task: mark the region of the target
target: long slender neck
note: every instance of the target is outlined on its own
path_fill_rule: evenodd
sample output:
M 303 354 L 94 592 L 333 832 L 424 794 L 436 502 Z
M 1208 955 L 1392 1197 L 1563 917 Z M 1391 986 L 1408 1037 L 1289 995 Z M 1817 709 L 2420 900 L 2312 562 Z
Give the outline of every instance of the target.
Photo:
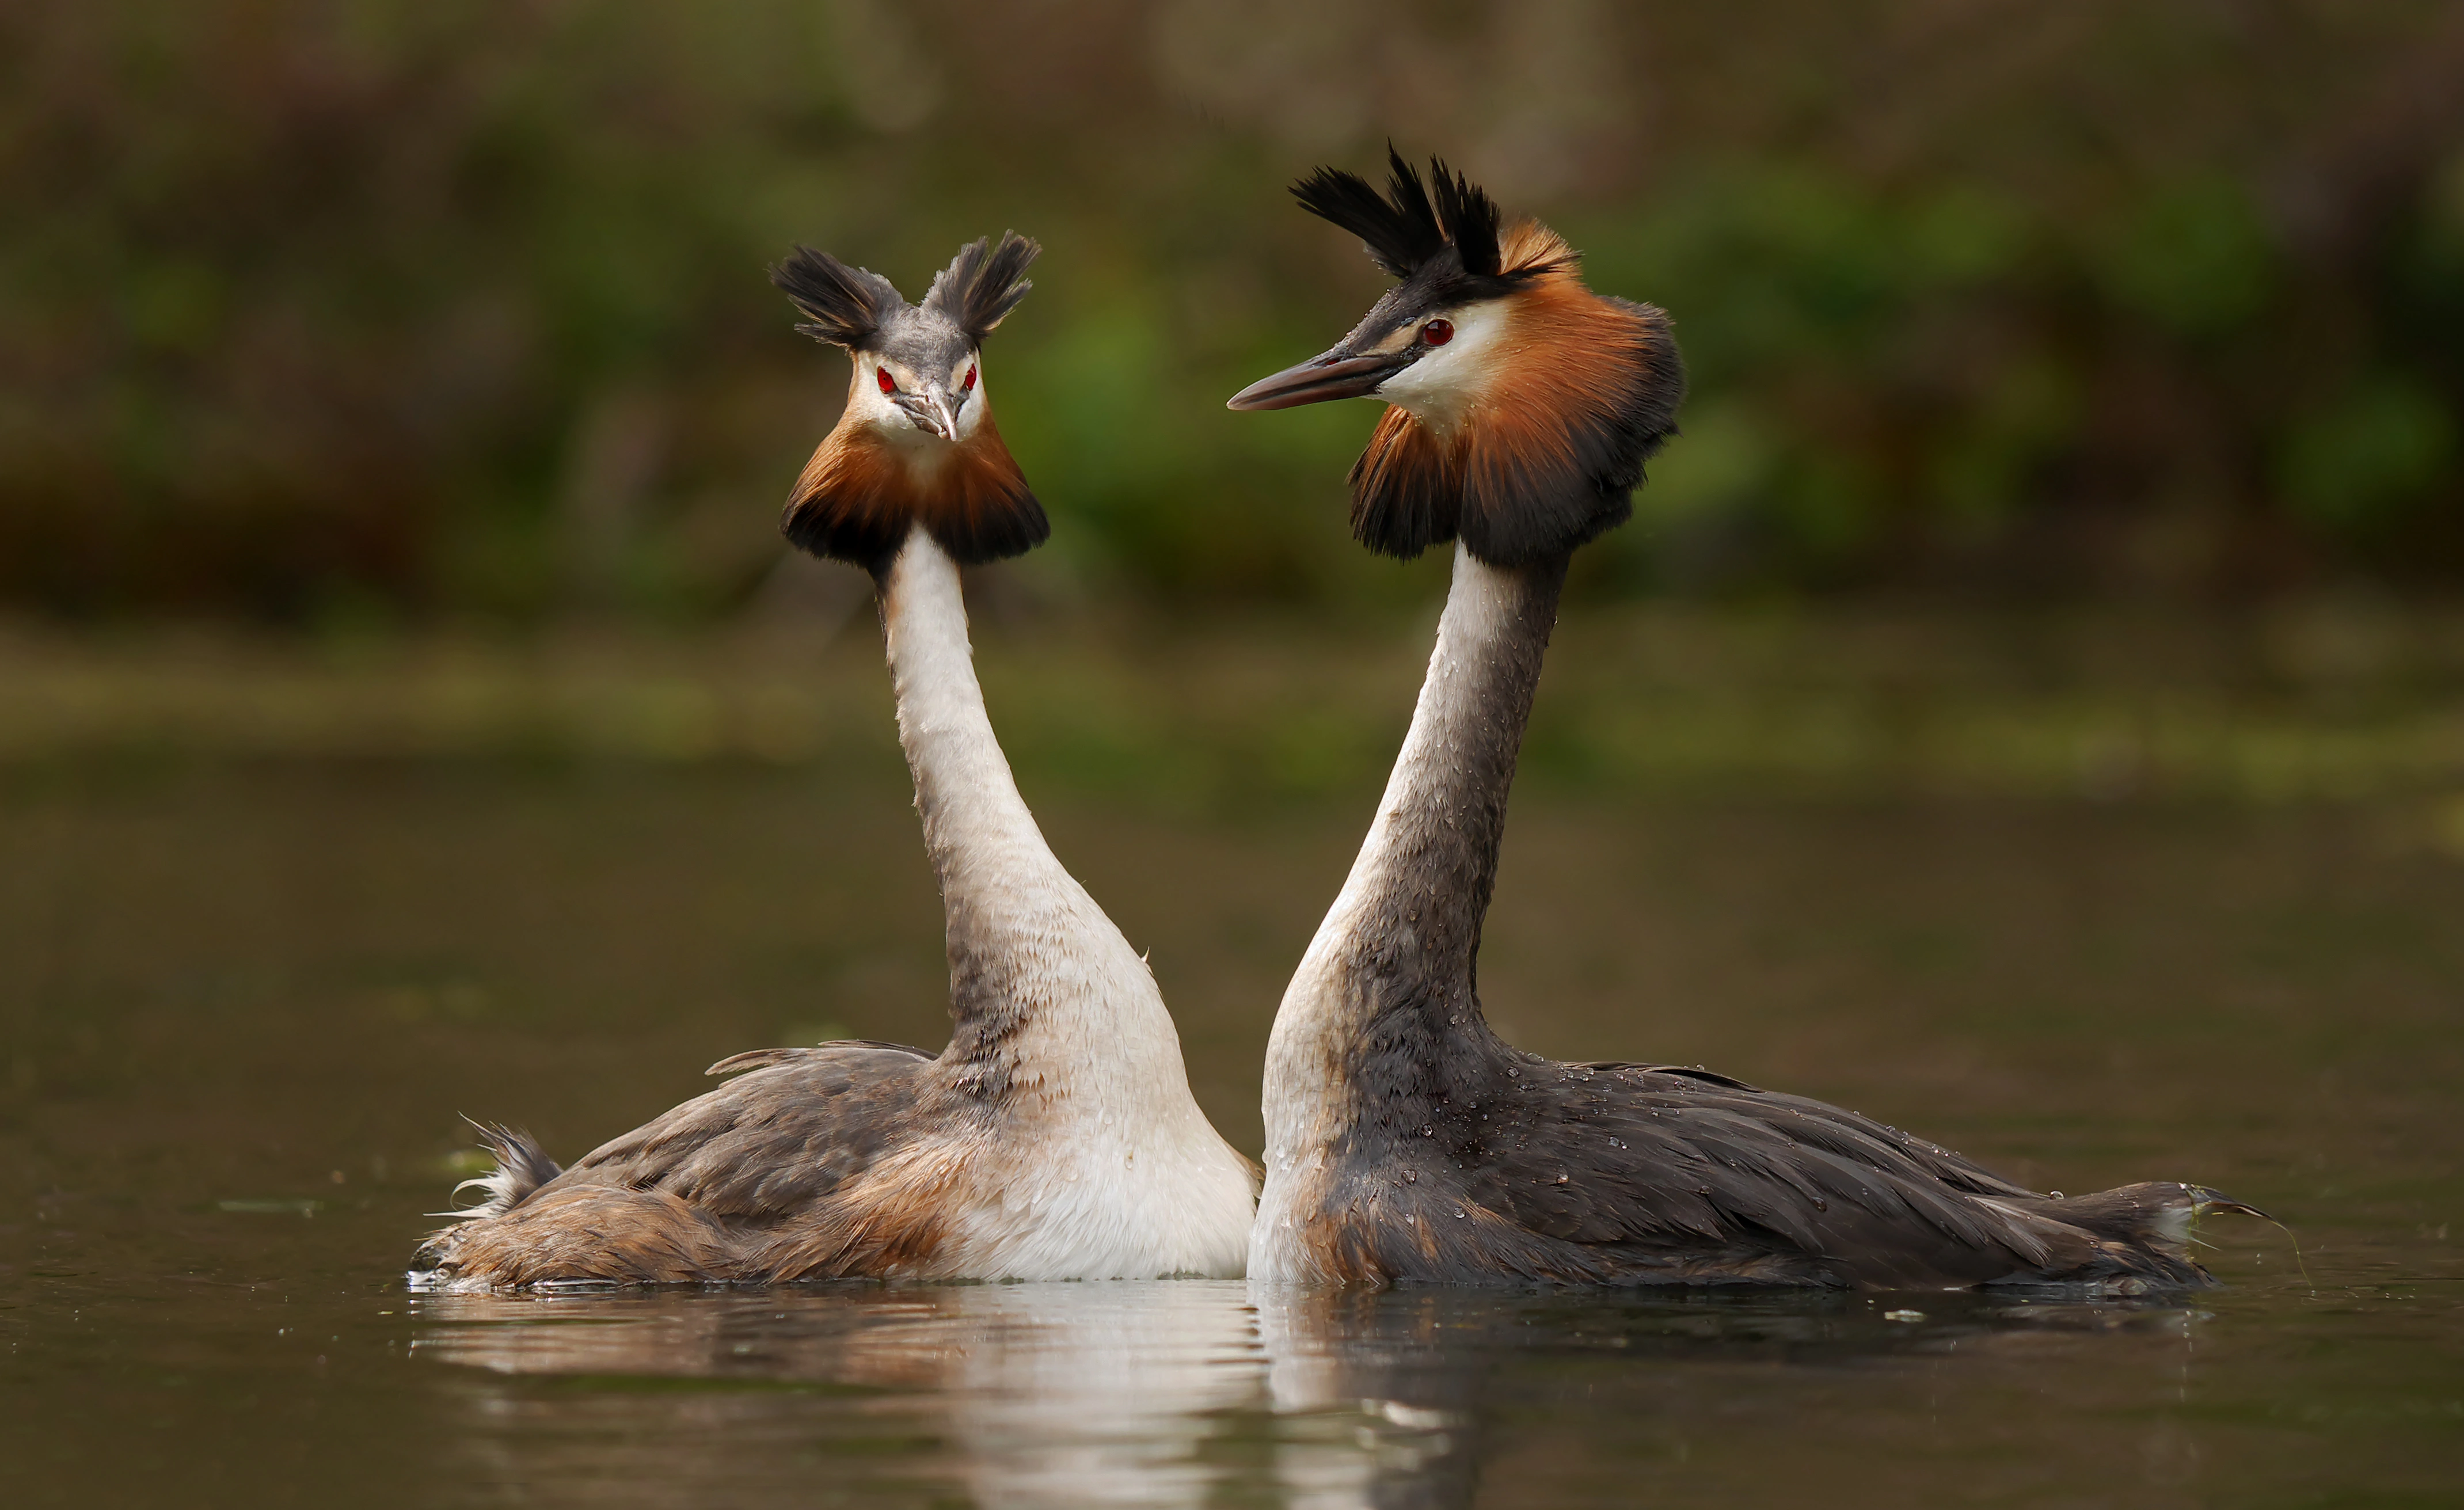
M 1366 1044 L 1413 1042 L 1422 1045 L 1486 1034 L 1474 994 L 1476 953 L 1494 882 L 1510 785 L 1566 573 L 1564 556 L 1523 568 L 1491 567 L 1458 548 L 1452 585 L 1414 718 L 1369 835 L 1283 1000 L 1270 1047 L 1267 1086 L 1270 1138 L 1279 1090 L 1299 1099 L 1358 1076 Z
M 1021 975 L 1039 956 L 1118 941 L 1118 936 L 1052 853 L 1023 799 L 989 721 L 975 670 L 957 565 L 919 525 L 879 578 L 878 591 L 901 743 L 912 773 L 926 845 L 944 900 L 956 1047 L 964 1050 L 972 1038 L 1001 1039 L 1048 993 L 1022 988 Z M 1089 915 L 1106 938 L 1086 939 Z
M 1071 1105 L 1087 1116 L 1194 1118 L 1176 1033 L 1149 971 L 1114 925 L 1053 855 L 1022 797 L 992 730 L 974 669 L 957 566 L 919 525 L 877 580 L 901 741 L 912 772 L 928 851 L 944 901 L 954 1032 L 943 1060 L 962 1090 L 1009 1105 Z
M 989 722 L 974 667 L 958 567 L 923 529 L 916 528 L 877 584 L 901 743 L 913 778 L 928 848 L 956 922 L 959 905 L 999 901 L 979 896 L 986 864 L 1000 858 L 1060 871 L 1023 799 Z

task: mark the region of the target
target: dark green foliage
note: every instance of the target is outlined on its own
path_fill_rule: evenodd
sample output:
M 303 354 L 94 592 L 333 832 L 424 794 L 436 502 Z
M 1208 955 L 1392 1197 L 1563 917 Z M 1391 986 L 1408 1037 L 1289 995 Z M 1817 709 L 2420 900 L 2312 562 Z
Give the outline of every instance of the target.
M 1513 213 L 1539 212 L 1582 247 L 1595 287 L 1669 310 L 1696 380 L 1632 525 L 1585 553 L 1579 591 L 1928 587 L 2215 595 L 2359 577 L 2452 586 L 2464 566 L 2464 20 L 2421 0 L 2293 0 L 2265 8 L 1975 4 L 1973 0 L 1412 11 L 1324 0 L 1306 37 L 1186 4 L 1019 7 L 433 3 L 55 4 L 0 15 L 0 603 L 78 614 L 224 611 L 295 622 L 468 613 L 521 619 L 582 604 L 688 618 L 731 612 L 779 558 L 771 519 L 846 381 L 840 359 L 798 339 L 762 269 L 799 241 L 921 286 L 956 244 L 1009 225 L 1045 242 L 1036 304 L 1008 325 L 987 375 L 1005 436 L 1053 510 L 1054 544 L 1033 568 L 1155 596 L 1325 601 L 1411 584 L 1347 540 L 1342 478 L 1375 409 L 1229 416 L 1225 395 L 1327 344 L 1379 286 L 1344 234 L 1288 210 L 1283 186 L 1322 162 L 1374 170 L 1386 144 L 1459 164 Z

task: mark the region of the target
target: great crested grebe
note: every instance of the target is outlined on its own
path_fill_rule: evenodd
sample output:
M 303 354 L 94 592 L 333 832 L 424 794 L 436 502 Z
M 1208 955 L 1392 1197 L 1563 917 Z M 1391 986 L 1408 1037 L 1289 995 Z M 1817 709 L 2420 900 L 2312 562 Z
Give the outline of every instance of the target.
M 942 1053 L 865 1040 L 735 1055 L 709 1071 L 735 1078 L 561 1170 L 523 1134 L 486 1129 L 499 1162 L 480 1204 L 429 1240 L 416 1280 L 429 1288 L 488 1289 L 558 1281 L 763 1282 L 847 1277 L 1045 1280 L 1242 1275 L 1254 1202 L 1255 1170 L 1216 1133 L 1191 1096 L 1176 1031 L 1146 963 L 1050 851 L 1021 797 L 989 724 L 972 664 L 958 567 L 1027 551 L 1047 536 L 1047 521 L 993 424 L 979 345 L 1025 294 L 1036 243 L 1012 234 L 964 247 L 917 306 L 882 277 L 801 247 L 771 276 L 811 322 L 799 328 L 849 351 L 854 368 L 846 413 L 800 475 L 781 526 L 800 548 L 869 568 L 875 580 L 903 747 L 945 909 L 954 1034 Z
M 1489 196 L 1435 162 L 1428 186 L 1393 151 L 1389 195 L 1352 174 L 1324 168 L 1293 189 L 1304 208 L 1357 235 L 1397 284 L 1333 350 L 1245 388 L 1229 406 L 1252 411 L 1364 395 L 1391 404 L 1352 473 L 1353 534 L 1371 549 L 1402 558 L 1455 540 L 1453 582 L 1413 722 L 1362 851 L 1282 999 L 1265 1074 L 1265 1179 L 1248 1259 L 1253 1279 L 1311 1282 L 1483 1280 L 1938 1287 L 2071 1281 L 2118 1293 L 2211 1281 L 2186 1246 L 2196 1215 L 2243 1208 L 2202 1187 L 2161 1181 L 2066 1198 L 2025 1190 L 1942 1148 L 1845 1110 L 1699 1069 L 1629 1062 L 1559 1063 L 1511 1048 L 1484 1020 L 1475 972 L 1515 763 L 1572 551 L 1625 520 L 1645 462 L 1672 432 L 1684 374 L 1663 312 L 1588 291 L 1566 242 L 1532 220 L 1504 226 Z

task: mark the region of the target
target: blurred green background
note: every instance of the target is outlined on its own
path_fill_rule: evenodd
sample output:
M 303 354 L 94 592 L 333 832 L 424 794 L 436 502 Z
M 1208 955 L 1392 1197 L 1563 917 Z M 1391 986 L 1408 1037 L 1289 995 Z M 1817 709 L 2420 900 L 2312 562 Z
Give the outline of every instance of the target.
M 2355 585 L 2435 596 L 2464 578 L 2464 7 L 2409 0 L 1932 0 L 1686 4 L 1057 0 L 1010 6 L 716 0 L 687 6 L 568 0 L 62 0 L 0 7 L 0 605 L 54 621 L 218 616 L 287 627 L 537 624 L 575 610 L 677 625 L 727 619 L 782 592 L 775 510 L 839 404 L 845 360 L 800 338 L 761 270 L 797 240 L 824 247 L 917 291 L 961 239 L 1013 226 L 1044 240 L 1037 294 L 997 341 L 988 374 L 1006 432 L 1057 519 L 1052 546 L 1019 576 L 1046 600 L 1318 606 L 1426 592 L 1346 539 L 1341 473 L 1375 416 L 1365 403 L 1259 419 L 1221 408 L 1242 383 L 1329 344 L 1381 287 L 1355 245 L 1292 208 L 1283 186 L 1319 162 L 1371 169 L 1386 142 L 1445 155 L 1583 248 L 1595 286 L 1670 308 L 1694 372 L 1693 398 L 1630 528 L 1584 561 L 1584 594 L 1726 600 L 1867 594 L 2217 603 Z
M 974 639 L 995 726 L 1055 850 L 1154 961 L 1206 1114 L 1254 1151 L 1269 1017 L 1370 817 L 1420 682 L 1447 562 L 1374 559 L 1348 538 L 1344 477 L 1376 405 L 1232 415 L 1229 393 L 1333 341 L 1384 284 L 1351 239 L 1296 210 L 1284 187 L 1311 167 L 1441 153 L 1583 249 L 1594 286 L 1673 313 L 1694 389 L 1629 526 L 1581 553 L 1526 747 L 1480 985 L 1507 1036 L 1546 1054 L 1692 1062 L 1857 1107 L 2042 1185 L 2209 1179 L 2292 1223 L 2306 1270 L 2271 1228 L 2219 1226 L 2226 1298 L 2165 1329 L 1932 1332 L 1899 1377 L 1766 1333 L 1696 1373 L 1634 1354 L 1659 1396 L 1617 1395 L 1588 1340 L 1534 1365 L 1643 1414 L 1558 1410 L 1481 1499 L 1504 1505 L 1596 1468 L 1611 1495 L 1768 1502 L 1773 1463 L 1848 1501 L 2341 1504 L 2453 1501 L 2456 1238 L 2464 1220 L 2464 4 L 2456 0 L 0 0 L 0 1396 L 11 1503 L 365 1503 L 618 1488 L 627 1503 L 797 1502 L 909 1461 L 869 1395 L 676 1392 L 644 1376 L 469 1385 L 410 1353 L 390 1279 L 468 1164 L 462 1112 L 522 1123 L 567 1157 L 692 1094 L 723 1054 L 848 1035 L 940 1044 L 948 961 L 860 575 L 787 553 L 777 511 L 845 394 L 847 360 L 802 338 L 763 269 L 802 240 L 921 289 L 963 240 L 1015 227 L 1047 251 L 984 368 L 1001 425 L 1054 519 L 1046 548 L 971 577 Z M 1152 1461 L 1331 1463 L 1327 1413 L 1283 1432 L 1215 1411 Z M 859 1411 L 867 1466 L 832 1453 L 837 1409 Z

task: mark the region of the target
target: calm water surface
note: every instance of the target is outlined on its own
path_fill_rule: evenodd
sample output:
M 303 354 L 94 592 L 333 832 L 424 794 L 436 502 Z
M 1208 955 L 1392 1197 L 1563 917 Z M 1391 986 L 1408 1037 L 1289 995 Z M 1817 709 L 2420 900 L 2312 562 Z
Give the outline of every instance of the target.
M 703 1087 L 699 1067 L 735 1050 L 845 1034 L 940 1042 L 938 916 L 893 766 L 844 774 L 312 765 L 15 772 L 0 780 L 0 1472 L 12 1504 L 1605 1505 L 1683 1501 L 2059 1505 L 2436 1505 L 2464 1500 L 2464 1266 L 2455 1257 L 2464 1074 L 2464 866 L 2392 807 L 2266 812 L 2145 805 L 1613 803 L 1538 792 L 1522 799 L 1482 978 L 1508 1035 L 1544 1053 L 1689 1061 L 1859 1106 L 2048 1187 L 2189 1176 L 2276 1211 L 2302 1236 L 2307 1280 L 2282 1234 L 2248 1220 L 2210 1224 L 2222 1289 L 2177 1303 L 2121 1304 L 1931 1295 L 1678 1297 L 1485 1291 L 1294 1296 L 1203 1282 L 439 1298 L 405 1294 L 399 1273 L 452 1180 L 461 1112 L 525 1122 L 567 1158 Z M 1210 1114 L 1254 1149 L 1258 1064 L 1272 1000 L 1348 858 L 1366 807 L 1131 817 L 1033 792 L 1065 856 L 1156 963 Z

